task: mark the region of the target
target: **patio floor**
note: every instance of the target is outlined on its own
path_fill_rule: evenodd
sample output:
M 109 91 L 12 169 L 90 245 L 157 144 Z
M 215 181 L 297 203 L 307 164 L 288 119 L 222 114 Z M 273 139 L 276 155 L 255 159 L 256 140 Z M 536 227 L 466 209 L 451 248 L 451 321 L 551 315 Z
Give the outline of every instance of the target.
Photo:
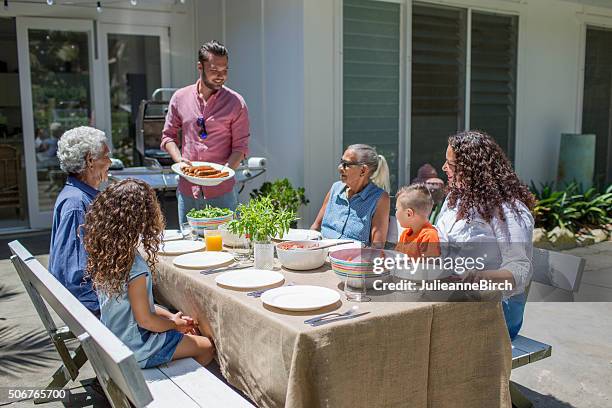
M 560 303 L 528 302 L 525 314 L 525 322 L 521 334 L 553 345 L 553 357 L 513 370 L 512 380 L 520 384 L 523 392 L 538 408 L 578 407 L 582 408 L 612 406 L 612 390 L 609 385 L 612 374 L 612 345 L 609 340 L 612 336 L 612 289 L 612 242 L 608 241 L 590 247 L 573 249 L 567 252 L 586 258 L 587 262 L 580 290 L 575 297 L 577 301 L 596 294 L 597 298 L 607 302 L 588 302 Z M 0 242 L 0 283 L 19 292 L 15 296 L 0 301 L 0 326 L 14 327 L 21 333 L 44 329 L 7 256 L 7 244 L 11 238 L 3 237 Z M 32 371 L 17 373 L 18 377 L 0 376 L 0 388 L 13 386 L 30 387 L 43 387 L 59 364 L 58 360 Z M 95 376 L 90 366 L 86 363 L 77 382 L 69 384 L 73 394 L 78 396 L 78 403 L 71 403 L 71 407 L 108 407 L 105 399 L 88 386 L 84 386 L 79 382 Z M 46 265 L 48 257 L 48 234 L 35 234 L 22 239 L 22 243 L 28 248 Z M 9 407 L 33 406 L 31 401 L 8 404 Z M 60 407 L 65 405 L 57 402 L 41 405 L 47 407 Z M 0 407 L 6 403 L 0 400 Z

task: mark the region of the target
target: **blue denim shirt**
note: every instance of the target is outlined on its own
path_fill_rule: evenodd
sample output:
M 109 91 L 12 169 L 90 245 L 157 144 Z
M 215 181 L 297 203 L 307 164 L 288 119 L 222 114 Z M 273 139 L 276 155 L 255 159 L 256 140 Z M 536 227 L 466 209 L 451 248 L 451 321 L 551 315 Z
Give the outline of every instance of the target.
M 323 238 L 340 239 L 349 239 L 360 241 L 366 245 L 371 245 L 370 239 L 372 219 L 384 190 L 380 188 L 371 182 L 362 190 L 348 199 L 346 192 L 347 186 L 343 182 L 339 181 L 332 185 L 329 199 L 322 222 L 321 231 Z
M 85 214 L 89 206 L 99 191 L 75 178 L 70 176 L 55 203 L 50 247 L 49 270 L 80 302 L 95 314 L 99 314 L 100 308 L 97 295 L 93 290 L 92 283 L 89 279 L 84 279 L 87 255 L 84 247 L 82 238 L 78 234 L 78 229 L 85 221 Z

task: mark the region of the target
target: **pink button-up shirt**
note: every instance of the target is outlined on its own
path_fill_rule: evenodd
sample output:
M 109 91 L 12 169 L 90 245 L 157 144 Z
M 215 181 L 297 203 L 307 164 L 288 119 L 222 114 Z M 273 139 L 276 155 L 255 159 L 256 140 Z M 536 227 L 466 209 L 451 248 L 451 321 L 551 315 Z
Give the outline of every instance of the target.
M 161 140 L 161 149 L 165 150 L 165 146 L 168 142 L 172 141 L 179 145 L 178 129 L 182 129 L 182 144 L 181 149 L 182 157 L 191 161 L 206 161 L 221 164 L 226 164 L 232 152 L 239 151 L 248 156 L 249 126 L 248 110 L 245 102 L 240 94 L 224 86 L 205 101 L 198 92 L 199 79 L 195 84 L 180 89 L 175 92 L 170 101 Z M 203 192 L 205 198 L 214 198 L 231 191 L 235 183 L 234 179 L 228 180 L 216 186 L 204 187 L 193 184 L 181 177 L 178 186 L 179 192 L 185 195 L 192 195 L 195 199 Z M 196 122 L 200 116 L 205 118 L 208 137 L 203 140 L 199 137 L 201 129 Z

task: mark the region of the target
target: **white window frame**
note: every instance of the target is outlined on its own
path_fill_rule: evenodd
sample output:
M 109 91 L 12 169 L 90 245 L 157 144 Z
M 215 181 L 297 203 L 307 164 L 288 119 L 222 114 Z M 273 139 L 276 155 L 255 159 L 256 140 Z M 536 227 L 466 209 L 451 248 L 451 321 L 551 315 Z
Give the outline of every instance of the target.
M 111 153 L 113 152 L 112 129 L 112 124 L 110 104 L 110 91 L 108 61 L 108 38 L 109 34 L 139 35 L 148 36 L 159 36 L 160 46 L 161 78 L 161 87 L 170 87 L 171 78 L 170 65 L 170 49 L 169 28 L 156 26 L 144 26 L 129 24 L 99 23 L 98 47 L 100 56 L 102 77 L 104 83 L 102 108 L 103 116 L 99 126 L 104 130 L 108 138 L 108 142 Z
M 23 136 L 23 141 L 27 186 L 28 212 L 30 227 L 34 229 L 39 228 L 47 228 L 51 227 L 53 210 L 47 211 L 40 210 L 37 169 L 34 141 L 33 105 L 31 85 L 31 76 L 29 52 L 29 39 L 28 30 L 33 29 L 79 32 L 88 33 L 90 78 L 90 90 L 92 94 L 90 102 L 94 121 L 93 125 L 98 126 L 98 118 L 102 116 L 101 105 L 103 84 L 100 72 L 100 59 L 95 56 L 95 32 L 92 20 L 76 19 L 66 19 L 39 17 L 24 17 L 16 16 L 16 22 L 18 45 L 18 56 L 21 100 Z

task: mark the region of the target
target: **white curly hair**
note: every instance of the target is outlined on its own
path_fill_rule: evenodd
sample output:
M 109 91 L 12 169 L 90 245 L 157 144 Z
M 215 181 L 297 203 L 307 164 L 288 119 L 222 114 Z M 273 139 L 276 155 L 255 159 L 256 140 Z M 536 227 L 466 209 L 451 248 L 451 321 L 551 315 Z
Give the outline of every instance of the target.
M 102 156 L 107 139 L 103 131 L 91 127 L 81 126 L 69 130 L 64 133 L 58 142 L 57 156 L 59 160 L 61 169 L 68 174 L 79 174 L 86 168 L 86 158 L 89 153 L 93 159 L 97 159 Z

